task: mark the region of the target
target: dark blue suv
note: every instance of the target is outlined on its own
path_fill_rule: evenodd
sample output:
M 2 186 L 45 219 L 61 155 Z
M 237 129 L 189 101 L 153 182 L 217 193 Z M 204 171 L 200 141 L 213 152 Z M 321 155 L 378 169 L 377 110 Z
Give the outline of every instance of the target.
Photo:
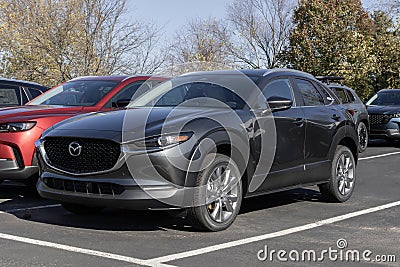
M 40 95 L 44 92 L 50 88 L 44 86 L 37 83 L 25 81 L 10 79 L 6 79 L 2 78 L 0 81 L 0 107 L 15 106 L 20 106 L 25 104 L 34 98 Z
M 370 121 L 370 137 L 378 139 L 384 139 L 390 142 L 397 142 L 400 138 L 400 89 L 382 89 L 375 95 L 366 103 Z

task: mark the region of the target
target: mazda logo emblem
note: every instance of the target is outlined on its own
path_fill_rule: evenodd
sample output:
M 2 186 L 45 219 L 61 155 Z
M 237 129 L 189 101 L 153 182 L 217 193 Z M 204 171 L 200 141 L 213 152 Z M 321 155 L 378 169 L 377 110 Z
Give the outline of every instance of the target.
M 82 147 L 79 143 L 75 142 L 71 142 L 69 145 L 69 150 L 68 148 L 70 155 L 75 157 L 80 155 L 81 153 Z

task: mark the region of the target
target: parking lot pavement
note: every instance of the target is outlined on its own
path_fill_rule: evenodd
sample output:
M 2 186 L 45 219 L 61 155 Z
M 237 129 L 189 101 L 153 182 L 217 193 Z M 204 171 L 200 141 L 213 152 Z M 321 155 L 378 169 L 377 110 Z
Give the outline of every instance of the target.
M 78 265 L 117 266 L 215 266 L 264 266 L 268 265 L 307 266 L 318 264 L 311 261 L 295 262 L 282 262 L 276 258 L 259 260 L 257 254 L 264 256 L 263 252 L 267 246 L 269 252 L 273 250 L 297 251 L 314 250 L 318 252 L 325 249 L 336 248 L 338 239 L 344 239 L 348 249 L 360 251 L 371 250 L 373 256 L 396 256 L 397 263 L 387 262 L 380 266 L 400 266 L 400 226 L 398 218 L 400 210 L 400 166 L 399 161 L 400 149 L 388 146 L 383 143 L 373 142 L 366 152 L 360 155 L 360 159 L 357 169 L 358 179 L 354 195 L 347 203 L 335 204 L 322 202 L 317 187 L 308 187 L 244 200 L 241 213 L 232 227 L 225 231 L 216 233 L 196 232 L 182 220 L 169 217 L 165 212 L 141 212 L 121 210 L 106 210 L 100 214 L 89 216 L 78 216 L 67 212 L 56 203 L 41 199 L 32 191 L 15 183 L 5 182 L 0 187 L 0 266 L 74 266 Z M 349 262 L 349 266 L 374 265 L 379 263 L 364 261 L 360 263 Z M 332 262 L 326 256 L 323 261 L 328 265 Z

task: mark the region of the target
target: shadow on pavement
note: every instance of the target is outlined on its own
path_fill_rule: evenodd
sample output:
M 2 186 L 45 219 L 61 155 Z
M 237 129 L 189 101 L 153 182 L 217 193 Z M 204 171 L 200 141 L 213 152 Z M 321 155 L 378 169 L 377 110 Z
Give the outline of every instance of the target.
M 191 232 L 198 232 L 198 230 L 191 227 L 187 220 L 172 215 L 166 211 L 139 211 L 112 209 L 106 209 L 102 212 L 90 215 L 78 215 L 70 213 L 60 206 L 40 209 L 11 211 L 8 209 L 1 208 L 3 204 L 0 204 L 0 209 L 7 211 L 20 219 L 32 221 L 45 224 L 85 229 L 116 231 L 154 231 L 158 230 L 167 231 L 167 229 Z M 320 195 L 318 191 L 304 188 L 292 190 L 261 196 L 249 198 L 244 200 L 240 214 L 244 214 L 299 202 L 320 201 Z M 0 194 L 5 191 L 8 191 L 9 203 L 16 202 L 28 202 L 33 199 L 37 199 L 41 200 L 40 197 L 31 192 L 25 191 L 25 196 L 18 198 L 15 191 L 21 191 L 21 187 L 16 190 L 0 188 Z M 47 202 L 47 204 L 54 204 L 54 202 Z

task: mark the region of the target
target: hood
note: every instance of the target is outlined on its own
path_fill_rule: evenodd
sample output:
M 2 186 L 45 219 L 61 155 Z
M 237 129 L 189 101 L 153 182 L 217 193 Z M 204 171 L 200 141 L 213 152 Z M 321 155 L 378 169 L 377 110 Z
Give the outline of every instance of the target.
M 26 105 L 28 106 L 9 107 L 0 109 L 0 122 L 8 122 L 10 118 L 16 121 L 29 120 L 42 117 L 72 115 L 79 113 L 84 107 L 74 107 L 52 106 L 32 106 Z
M 400 113 L 400 106 L 380 106 L 370 105 L 372 106 L 367 106 L 367 109 L 368 113 L 375 114 L 393 114 Z
M 176 133 L 182 131 L 187 122 L 197 119 L 204 118 L 211 118 L 217 121 L 223 120 L 229 117 L 228 115 L 234 113 L 229 109 L 197 108 L 182 108 L 158 107 L 156 108 L 136 108 L 123 110 L 93 113 L 71 118 L 54 126 L 51 131 L 46 132 L 46 136 L 63 136 L 86 137 L 90 137 L 94 138 L 101 135 L 104 138 L 110 138 L 112 135 L 115 141 L 121 141 L 114 138 L 117 135 L 121 136 L 124 135 L 124 140 L 134 140 L 156 135 L 163 133 Z

